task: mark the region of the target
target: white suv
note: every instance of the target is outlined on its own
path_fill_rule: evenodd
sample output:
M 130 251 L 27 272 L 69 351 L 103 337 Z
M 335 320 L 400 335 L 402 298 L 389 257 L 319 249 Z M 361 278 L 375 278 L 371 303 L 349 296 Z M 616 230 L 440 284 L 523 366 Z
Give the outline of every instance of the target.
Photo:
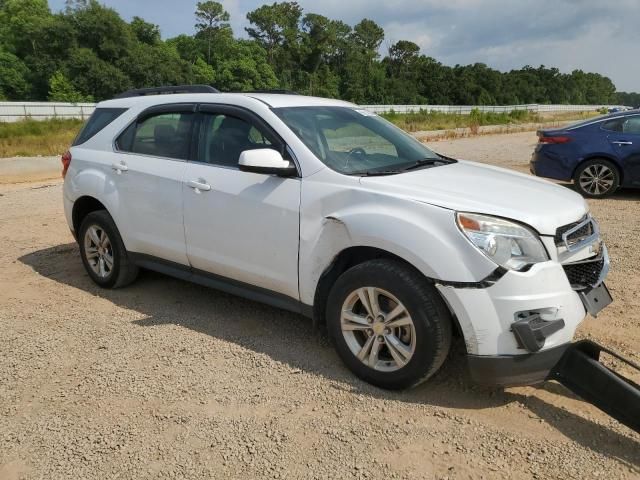
M 64 210 L 89 275 L 99 286 L 113 289 L 134 281 L 139 268 L 147 268 L 304 314 L 325 325 L 343 362 L 360 378 L 384 388 L 405 388 L 432 376 L 446 359 L 454 333 L 464 337 L 472 377 L 478 382 L 502 385 L 528 384 L 543 381 L 566 349 L 587 312 L 594 315 L 612 300 L 603 282 L 608 269 L 608 255 L 583 197 L 567 189 L 530 176 L 439 155 L 375 114 L 343 101 L 286 94 L 263 93 L 223 94 L 202 87 L 136 90 L 100 104 L 64 158 Z

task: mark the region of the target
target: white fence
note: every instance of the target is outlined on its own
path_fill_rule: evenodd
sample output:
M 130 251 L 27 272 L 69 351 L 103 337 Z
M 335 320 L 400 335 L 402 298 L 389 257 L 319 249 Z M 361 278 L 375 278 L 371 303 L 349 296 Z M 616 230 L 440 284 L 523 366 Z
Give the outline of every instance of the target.
M 612 108 L 612 106 L 598 105 L 559 105 L 537 104 L 527 104 L 525 105 L 489 106 L 473 106 L 469 105 L 461 106 L 437 105 L 364 105 L 361 107 L 376 113 L 388 113 L 392 111 L 396 113 L 409 113 L 423 111 L 432 111 L 457 114 L 469 114 L 474 109 L 484 112 L 508 113 L 515 110 L 521 110 L 541 113 L 546 112 L 594 112 L 603 108 Z
M 0 102 L 0 122 L 10 122 L 22 120 L 29 118 L 38 120 L 54 118 L 71 118 L 86 119 L 92 114 L 95 108 L 95 103 L 80 103 L 74 104 L 70 103 L 48 102 Z
M 387 113 L 391 111 L 398 113 L 406 113 L 424 111 L 433 111 L 458 114 L 469 114 L 474 108 L 484 112 L 510 112 L 514 110 L 525 110 L 535 112 L 594 112 L 604 107 L 609 109 L 613 106 L 593 105 L 555 105 L 529 104 L 527 105 L 492 106 L 458 106 L 436 105 L 365 105 L 361 107 L 376 113 Z M 79 104 L 48 102 L 0 102 L 0 121 L 8 122 L 22 120 L 27 118 L 38 119 L 61 118 L 73 118 L 86 119 L 95 110 L 95 104 L 91 103 L 77 103 Z

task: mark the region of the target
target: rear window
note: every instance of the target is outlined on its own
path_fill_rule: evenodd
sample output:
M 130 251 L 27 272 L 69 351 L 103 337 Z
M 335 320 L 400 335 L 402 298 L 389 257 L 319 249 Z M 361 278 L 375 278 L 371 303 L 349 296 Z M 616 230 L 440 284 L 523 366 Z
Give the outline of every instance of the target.
M 72 145 L 76 146 L 84 143 L 94 136 L 117 118 L 128 109 L 125 108 L 97 108 L 89 119 L 74 141 Z

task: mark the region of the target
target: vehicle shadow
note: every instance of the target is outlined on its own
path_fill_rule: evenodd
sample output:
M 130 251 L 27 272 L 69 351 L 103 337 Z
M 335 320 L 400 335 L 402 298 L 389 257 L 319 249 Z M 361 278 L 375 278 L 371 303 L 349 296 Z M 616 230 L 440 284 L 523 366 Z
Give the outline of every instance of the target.
M 215 338 L 234 343 L 310 374 L 322 376 L 332 381 L 334 387 L 375 398 L 447 408 L 479 410 L 502 406 L 517 401 L 527 406 L 538 417 L 552 425 L 565 435 L 583 446 L 624 462 L 629 466 L 640 465 L 640 449 L 637 442 L 606 427 L 557 407 L 533 396 L 474 385 L 467 374 L 462 341 L 457 341 L 444 368 L 425 384 L 411 390 L 398 392 L 381 390 L 357 379 L 342 364 L 324 334 L 314 330 L 311 321 L 299 315 L 152 272 L 142 271 L 138 281 L 125 289 L 107 290 L 97 287 L 87 275 L 80 260 L 77 244 L 70 243 L 28 253 L 18 259 L 44 277 L 106 299 L 116 305 L 142 313 L 146 318 L 132 322 L 141 327 L 175 324 Z M 554 385 L 554 393 L 574 396 L 560 385 Z

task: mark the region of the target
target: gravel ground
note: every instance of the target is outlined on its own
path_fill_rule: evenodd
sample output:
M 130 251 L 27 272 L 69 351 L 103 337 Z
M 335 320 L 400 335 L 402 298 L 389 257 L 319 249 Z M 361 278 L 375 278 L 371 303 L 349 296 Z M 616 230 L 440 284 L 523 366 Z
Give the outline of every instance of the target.
M 85 273 L 63 218 L 60 180 L 0 186 L 0 478 L 87 479 L 122 478 L 324 478 L 529 479 L 640 478 L 640 437 L 555 384 L 493 391 L 470 384 L 459 344 L 445 368 L 428 383 L 408 392 L 385 392 L 357 380 L 344 368 L 325 338 L 302 317 L 154 273 L 144 273 L 134 285 L 114 292 L 97 289 Z M 590 202 L 609 246 L 613 262 L 609 284 L 616 301 L 598 319 L 588 319 L 579 331 L 639 361 L 640 339 L 639 223 L 637 217 L 640 192 L 622 192 L 610 200 Z M 435 142 L 433 148 L 447 154 L 525 170 L 536 135 L 526 133 Z

